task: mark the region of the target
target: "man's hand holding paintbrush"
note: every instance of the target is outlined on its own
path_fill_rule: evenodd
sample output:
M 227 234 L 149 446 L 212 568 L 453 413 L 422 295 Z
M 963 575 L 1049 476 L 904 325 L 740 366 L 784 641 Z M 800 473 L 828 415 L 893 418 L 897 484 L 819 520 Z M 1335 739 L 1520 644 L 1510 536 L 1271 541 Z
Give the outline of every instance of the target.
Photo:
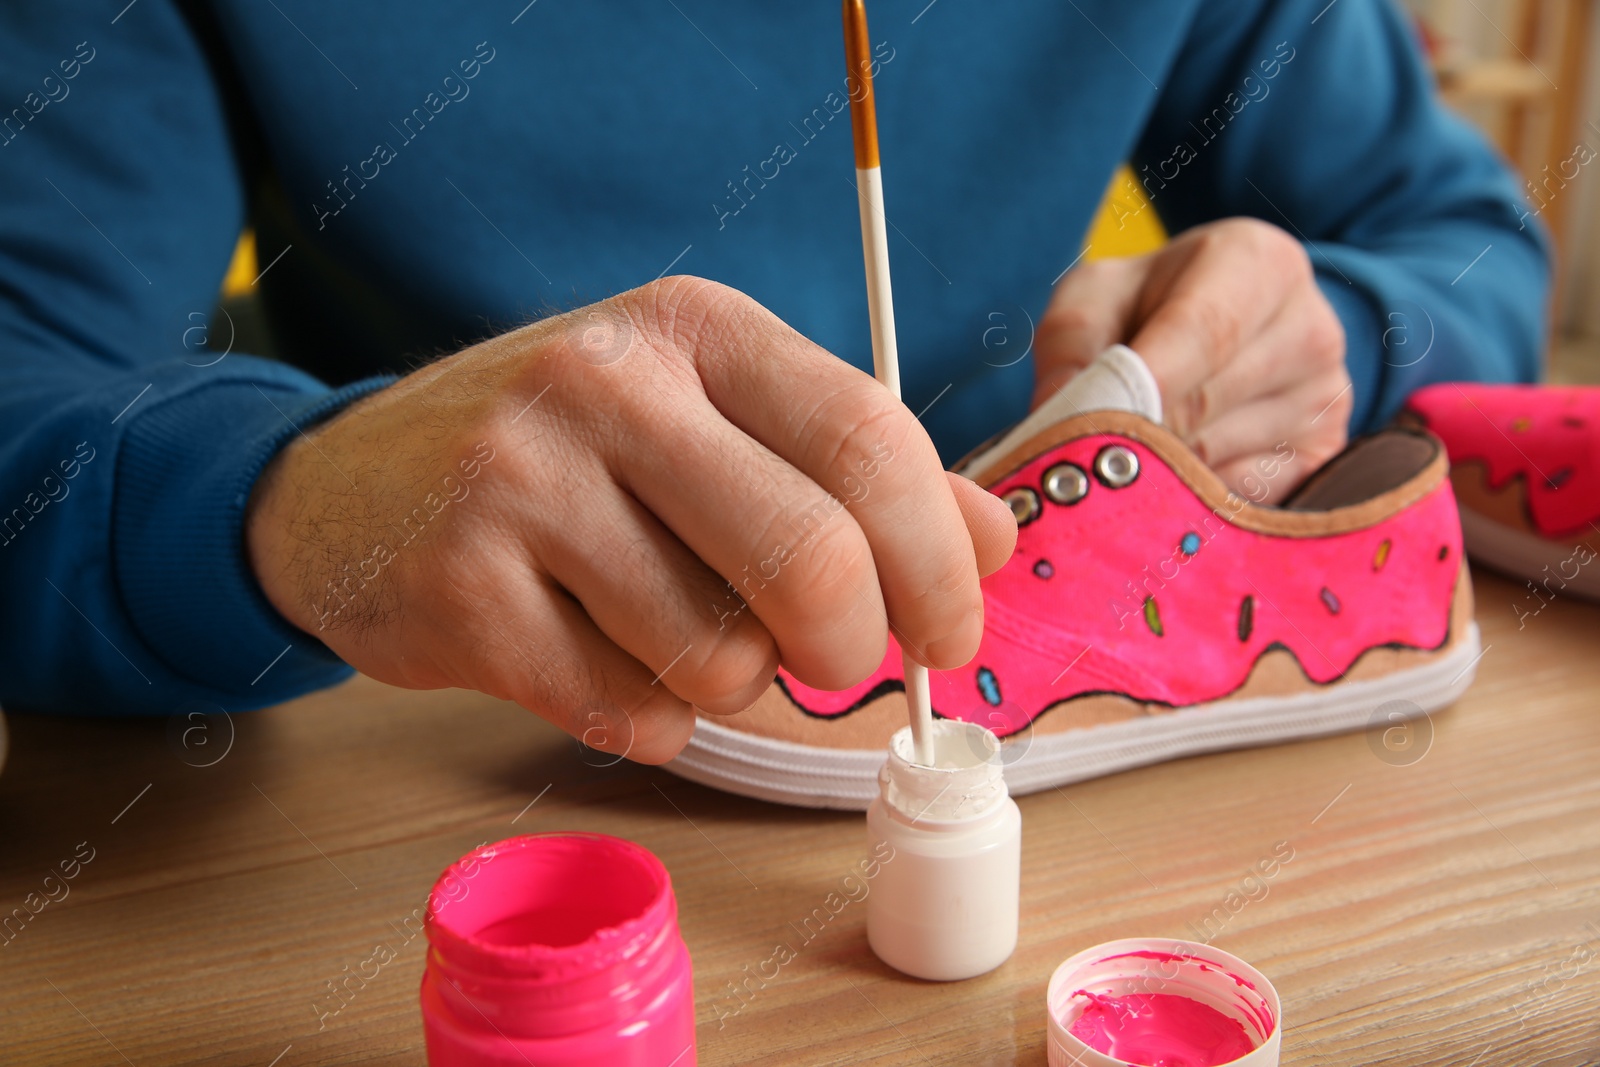
M 597 748 L 656 763 L 676 755 L 693 731 L 695 705 L 711 713 L 737 713 L 765 691 L 780 661 L 809 685 L 840 688 L 861 680 L 883 660 L 889 623 L 920 663 L 953 668 L 976 654 L 984 619 L 978 580 L 1008 558 L 1016 531 L 1008 508 L 972 484 L 947 472 L 914 415 L 872 378 L 813 344 L 743 294 L 701 279 L 671 278 L 499 337 L 422 369 L 300 438 L 276 458 L 256 486 L 248 519 L 248 556 L 268 598 L 280 612 L 369 676 L 412 688 L 466 687 L 516 701 Z

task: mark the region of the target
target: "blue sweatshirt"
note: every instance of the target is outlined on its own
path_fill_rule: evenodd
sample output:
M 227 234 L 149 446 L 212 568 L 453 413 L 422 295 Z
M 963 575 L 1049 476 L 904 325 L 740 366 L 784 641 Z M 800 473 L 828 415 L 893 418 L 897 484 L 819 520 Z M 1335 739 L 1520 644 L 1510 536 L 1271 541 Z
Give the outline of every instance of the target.
M 707 276 L 743 290 L 842 359 L 871 367 L 838 4 L 695 0 L 660 3 L 176 0 L 11 0 L 0 9 L 0 700 L 10 707 L 86 713 L 172 713 L 195 701 L 234 710 L 274 703 L 341 679 L 349 669 L 269 607 L 243 556 L 242 513 L 255 478 L 280 446 L 398 372 L 549 312 L 598 300 L 672 272 Z M 905 396 L 949 459 L 1025 413 L 1033 372 L 1023 343 L 1059 276 L 1079 255 L 1092 214 L 1119 162 L 1128 161 L 1170 231 L 1225 216 L 1258 216 L 1300 237 L 1348 334 L 1357 429 L 1384 422 L 1413 388 L 1440 379 L 1532 379 L 1537 369 L 1547 283 L 1545 248 L 1515 181 L 1479 136 L 1436 104 L 1407 26 L 1386 0 L 872 0 L 871 19 Z M 258 232 L 261 292 L 283 363 L 232 346 L 232 323 L 210 313 L 237 237 L 247 224 Z

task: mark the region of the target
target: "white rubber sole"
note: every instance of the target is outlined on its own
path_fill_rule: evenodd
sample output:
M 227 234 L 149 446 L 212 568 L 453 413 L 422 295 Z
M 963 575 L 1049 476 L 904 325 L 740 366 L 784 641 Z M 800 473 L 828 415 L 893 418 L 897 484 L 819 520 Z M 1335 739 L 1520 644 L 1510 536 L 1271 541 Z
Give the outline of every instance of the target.
M 1578 553 L 1579 543 L 1568 545 L 1552 541 L 1508 526 L 1464 508 L 1460 514 L 1466 550 L 1473 561 L 1513 577 L 1530 580 L 1543 587 L 1546 594 L 1569 594 L 1600 601 L 1600 561 L 1591 556 L 1588 565 Z
M 1396 721 L 1420 716 L 1453 703 L 1471 684 L 1480 655 L 1479 626 L 1474 622 L 1454 650 L 1425 664 L 1377 678 L 1338 683 L 1289 697 L 1227 699 L 1151 716 L 1048 735 L 1028 735 L 1006 746 L 1006 782 L 1014 797 L 1184 756 L 1371 728 L 1387 729 Z M 737 731 L 700 718 L 688 747 L 665 767 L 686 779 L 726 791 L 786 805 L 863 811 L 878 793 L 877 774 L 886 757 L 882 750 L 832 749 L 772 739 Z

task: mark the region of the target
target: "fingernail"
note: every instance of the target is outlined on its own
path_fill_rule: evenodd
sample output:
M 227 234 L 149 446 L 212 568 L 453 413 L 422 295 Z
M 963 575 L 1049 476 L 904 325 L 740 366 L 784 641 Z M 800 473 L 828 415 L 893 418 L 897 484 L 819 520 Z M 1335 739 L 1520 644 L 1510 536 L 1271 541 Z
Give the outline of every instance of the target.
M 928 644 L 924 650 L 934 669 L 949 670 L 962 666 L 976 654 L 983 631 L 983 614 L 981 606 L 971 610 L 958 627 L 947 635 Z

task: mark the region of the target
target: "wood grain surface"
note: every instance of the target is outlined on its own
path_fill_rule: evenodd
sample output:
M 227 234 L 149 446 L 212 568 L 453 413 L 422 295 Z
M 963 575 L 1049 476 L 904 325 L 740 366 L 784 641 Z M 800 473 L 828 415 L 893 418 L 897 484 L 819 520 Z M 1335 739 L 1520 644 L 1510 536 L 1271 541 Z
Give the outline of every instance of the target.
M 470 693 L 410 693 L 363 680 L 271 710 L 239 714 L 185 737 L 185 722 L 10 717 L 13 751 L 0 781 L 0 914 L 44 899 L 45 877 L 65 865 L 76 877 L 48 882 L 52 900 L 0 945 L 0 1063 L 275 1066 L 425 1063 L 417 993 L 425 951 L 414 922 L 439 871 L 474 845 L 528 831 L 583 828 L 622 835 L 653 849 L 671 869 L 695 966 L 700 1064 L 1044 1065 L 1044 984 L 1060 959 L 1102 940 L 1126 936 L 1193 937 L 1201 930 L 1269 975 L 1285 1000 L 1285 1065 L 1587 1065 L 1598 1061 L 1600 1023 L 1600 609 L 1560 598 L 1518 626 L 1519 585 L 1480 574 L 1478 613 L 1487 650 L 1466 698 L 1386 749 L 1379 731 L 1177 761 L 1024 798 L 1023 923 L 1019 951 L 993 974 L 946 986 L 905 979 L 881 965 L 865 946 L 863 904 L 850 902 L 807 944 L 795 926 L 841 884 L 864 849 L 862 816 L 787 809 L 719 794 L 655 769 L 605 761 L 520 709 Z M 381 942 L 397 955 L 344 1003 L 328 987 L 363 967 Z M 798 953 L 774 978 L 739 999 L 729 992 L 786 942 Z M 1276 849 L 1293 855 L 1269 882 L 1245 880 Z

